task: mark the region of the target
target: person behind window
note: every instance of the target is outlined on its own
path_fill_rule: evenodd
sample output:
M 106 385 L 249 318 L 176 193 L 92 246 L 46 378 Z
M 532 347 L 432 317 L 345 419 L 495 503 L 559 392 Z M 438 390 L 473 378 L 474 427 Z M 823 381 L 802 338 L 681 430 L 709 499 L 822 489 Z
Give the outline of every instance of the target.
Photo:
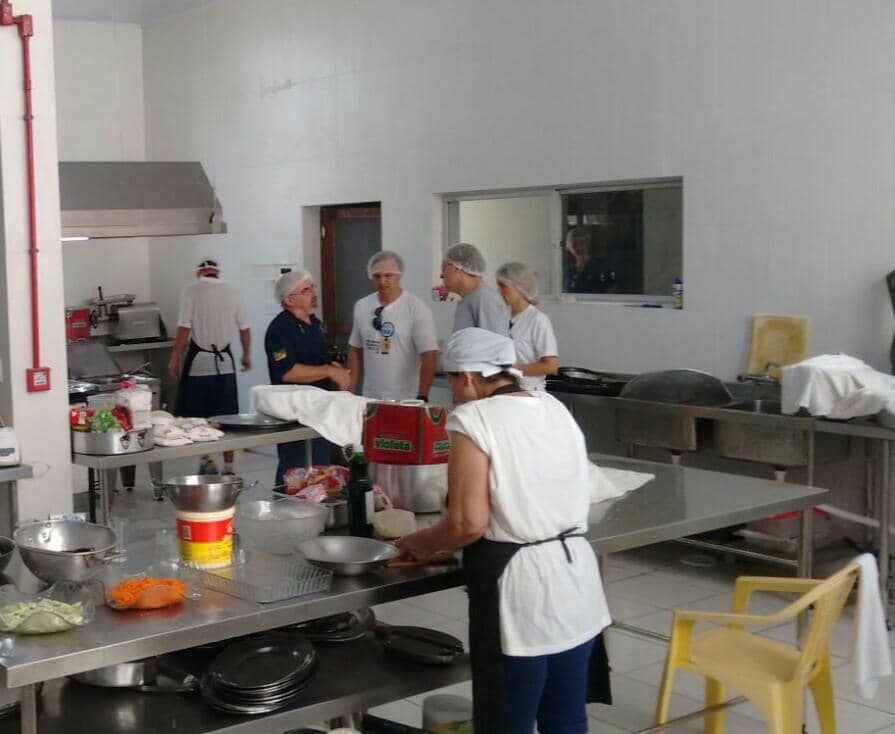
M 499 268 L 496 275 L 498 290 L 511 311 L 510 333 L 517 355 L 516 367 L 524 374 L 520 382 L 525 390 L 544 390 L 546 386 L 546 375 L 557 374 L 559 366 L 557 342 L 552 325 L 548 316 L 535 307 L 538 302 L 538 283 L 534 273 L 524 264 L 519 262 L 508 262 Z
M 448 501 L 446 515 L 437 525 L 401 538 L 397 543 L 404 557 L 426 560 L 436 552 L 463 548 L 463 571 L 469 595 L 469 623 L 475 731 L 490 734 L 532 734 L 536 721 L 542 734 L 584 734 L 589 730 L 585 701 L 611 701 L 607 659 L 601 633 L 611 622 L 595 554 L 587 538 L 590 501 L 589 466 L 584 436 L 566 407 L 545 391 L 525 392 L 518 383 L 517 359 L 511 339 L 477 328 L 466 328 L 452 334 L 443 359 L 456 407 L 447 420 L 452 444 L 448 466 Z
M 574 227 L 567 232 L 565 243 L 565 249 L 571 259 L 570 267 L 567 267 L 565 274 L 565 291 L 571 293 L 599 293 L 605 291 L 605 273 L 601 280 L 600 264 L 593 256 L 591 237 L 590 233 L 583 227 Z
M 330 361 L 331 349 L 323 324 L 313 312 L 318 306 L 315 284 L 310 274 L 300 269 L 283 274 L 276 282 L 275 291 L 283 310 L 270 322 L 265 337 L 265 348 L 271 385 L 300 384 L 313 386 L 328 390 L 347 390 L 351 382 L 349 369 Z M 276 485 L 283 484 L 285 470 L 306 465 L 306 459 L 303 442 L 277 444 L 279 462 L 276 474 Z M 333 445 L 321 438 L 313 440 L 312 464 L 330 464 Z
M 355 391 L 362 374 L 364 375 L 363 395 L 379 399 L 427 399 L 436 369 L 438 346 L 436 329 L 432 311 L 421 299 L 402 289 L 401 283 L 404 272 L 404 260 L 395 252 L 384 250 L 372 255 L 366 267 L 376 292 L 357 301 L 354 308 L 353 325 L 349 341 L 348 367 L 351 374 L 351 390 Z
M 481 253 L 474 245 L 460 242 L 453 245 L 446 251 L 442 265 L 441 278 L 448 290 L 461 296 L 462 300 L 455 312 L 453 332 L 470 327 L 479 327 L 506 336 L 509 332 L 509 310 L 497 292 L 482 281 L 487 266 Z

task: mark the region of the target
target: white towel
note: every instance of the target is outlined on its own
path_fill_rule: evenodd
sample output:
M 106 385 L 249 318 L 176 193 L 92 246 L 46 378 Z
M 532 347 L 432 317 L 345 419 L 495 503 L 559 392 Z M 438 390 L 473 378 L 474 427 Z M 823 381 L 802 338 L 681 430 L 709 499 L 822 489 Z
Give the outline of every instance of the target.
M 876 560 L 873 555 L 866 553 L 855 559 L 860 567 L 853 634 L 852 657 L 852 677 L 856 692 L 866 701 L 875 697 L 880 679 L 892 674 L 892 669 L 885 615 L 879 587 L 879 574 Z
M 283 420 L 294 420 L 315 430 L 332 443 L 341 446 L 352 444 L 357 445 L 362 442 L 363 422 L 366 405 L 370 400 L 345 391 L 327 391 L 312 386 L 294 385 L 271 386 L 261 385 L 251 388 L 252 409 Z
M 629 471 L 610 467 L 600 467 L 589 461 L 589 473 L 591 492 L 591 504 L 596 503 L 619 497 L 642 486 L 656 477 L 653 474 Z
M 875 370 L 869 365 L 855 358 L 842 354 L 817 356 L 793 365 L 783 367 L 781 395 L 783 413 L 792 414 L 805 407 L 811 415 L 843 419 L 877 413 L 895 394 L 895 377 Z

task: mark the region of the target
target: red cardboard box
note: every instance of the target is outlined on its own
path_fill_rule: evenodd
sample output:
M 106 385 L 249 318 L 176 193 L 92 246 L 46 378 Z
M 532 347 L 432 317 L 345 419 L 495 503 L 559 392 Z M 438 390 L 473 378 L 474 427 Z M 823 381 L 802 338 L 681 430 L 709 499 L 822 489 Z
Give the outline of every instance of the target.
M 446 428 L 448 411 L 446 407 L 422 405 L 418 406 L 371 402 L 367 406 L 364 423 L 363 438 L 364 452 L 368 460 L 375 463 L 416 465 L 445 463 L 449 459 L 450 441 Z

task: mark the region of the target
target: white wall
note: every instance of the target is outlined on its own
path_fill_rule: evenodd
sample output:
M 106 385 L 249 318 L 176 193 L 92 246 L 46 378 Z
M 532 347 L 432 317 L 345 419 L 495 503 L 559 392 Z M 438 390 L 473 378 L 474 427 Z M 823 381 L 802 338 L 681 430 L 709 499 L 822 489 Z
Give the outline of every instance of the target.
M 536 274 L 543 291 L 551 290 L 551 241 L 556 242 L 559 238 L 553 234 L 553 196 L 529 196 L 503 199 L 472 200 L 459 202 L 459 240 L 477 245 L 485 257 L 487 267 L 485 275 L 487 282 L 494 286 L 496 269 L 508 261 L 520 261 L 526 263 Z
M 885 369 L 893 319 L 882 277 L 892 268 L 891 245 L 895 228 L 891 71 L 895 66 L 895 6 L 887 0 L 865 0 L 858 10 L 837 0 L 722 2 L 715 0 L 592 0 L 318 1 L 269 0 L 261 4 L 222 0 L 209 7 L 143 28 L 148 158 L 201 160 L 217 187 L 231 233 L 215 241 L 246 286 L 250 264 L 302 256 L 302 206 L 377 199 L 383 206 L 383 242 L 408 256 L 408 287 L 427 293 L 437 272 L 440 214 L 432 195 L 446 192 L 674 176 L 684 177 L 684 273 L 686 309 L 678 311 L 560 303 L 545 306 L 557 329 L 563 362 L 622 372 L 686 365 L 729 377 L 743 369 L 751 312 L 801 313 L 812 318 L 811 352 L 847 351 Z M 152 272 L 180 272 L 193 247 L 151 249 Z
M 21 56 L 20 42 L 15 27 L 0 28 L 0 68 L 5 72 L 0 79 L 0 315 L 0 413 L 15 429 L 24 462 L 34 465 L 36 479 L 18 482 L 19 519 L 40 517 L 71 510 L 69 429 L 66 422 L 67 405 L 62 262 L 59 208 L 51 12 L 49 0 L 16 0 L 14 12 L 34 16 L 34 35 L 31 41 L 37 214 L 39 289 L 40 366 L 51 368 L 51 391 L 26 393 L 26 369 L 33 366 L 32 359 L 27 210 Z
M 133 23 L 58 21 L 53 23 L 57 98 L 59 159 L 65 161 L 128 161 L 145 159 L 142 31 L 141 25 Z M 65 289 L 65 304 L 80 305 L 97 295 L 97 286 L 102 286 L 105 295 L 133 292 L 140 301 L 151 298 L 148 241 L 144 238 L 68 242 L 63 245 Z

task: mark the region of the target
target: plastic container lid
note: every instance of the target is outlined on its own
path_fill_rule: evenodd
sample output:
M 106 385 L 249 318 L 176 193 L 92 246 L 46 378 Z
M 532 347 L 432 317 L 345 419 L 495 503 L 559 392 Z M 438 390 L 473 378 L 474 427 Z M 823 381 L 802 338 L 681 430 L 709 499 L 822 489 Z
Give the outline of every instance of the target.
M 460 725 L 471 721 L 473 717 L 473 708 L 471 700 L 465 697 L 445 694 L 439 694 L 426 697 L 423 702 L 423 730 L 442 732 L 446 731 L 443 725 L 448 724 Z M 432 729 L 438 725 L 438 729 Z

